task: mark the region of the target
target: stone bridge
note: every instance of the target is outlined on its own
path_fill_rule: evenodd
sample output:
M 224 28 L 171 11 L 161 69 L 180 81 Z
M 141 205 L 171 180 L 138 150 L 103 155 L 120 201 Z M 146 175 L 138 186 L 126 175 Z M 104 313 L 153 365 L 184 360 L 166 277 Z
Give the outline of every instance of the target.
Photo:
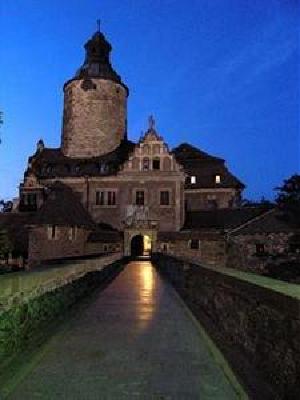
M 269 279 L 259 282 L 261 277 L 239 276 L 237 271 L 209 269 L 157 254 L 153 260 L 156 267 L 149 261 L 116 262 L 120 255 L 116 254 L 91 260 L 80 260 L 69 265 L 52 266 L 39 271 L 0 277 L 1 296 L 0 333 L 0 398 L 7 399 L 178 399 L 299 399 L 299 289 L 294 285 L 275 283 Z M 46 329 L 45 319 L 56 321 L 60 314 L 64 315 L 42 339 L 38 333 Z M 16 279 L 24 284 L 22 290 L 16 290 Z

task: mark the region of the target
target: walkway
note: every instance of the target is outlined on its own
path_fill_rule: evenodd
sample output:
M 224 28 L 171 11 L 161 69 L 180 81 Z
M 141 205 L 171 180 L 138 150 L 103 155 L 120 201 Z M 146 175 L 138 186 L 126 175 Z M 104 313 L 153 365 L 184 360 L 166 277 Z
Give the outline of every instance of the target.
M 124 399 L 163 400 L 176 399 L 180 400 L 201 399 L 225 400 L 238 398 L 235 391 L 212 355 L 197 326 L 175 293 L 173 288 L 163 281 L 150 262 L 130 262 L 116 279 L 103 291 L 96 296 L 94 301 L 75 318 L 71 319 L 64 328 L 54 336 L 41 352 L 40 360 L 25 376 L 8 399 L 17 400 L 54 399 L 87 400 L 115 400 Z

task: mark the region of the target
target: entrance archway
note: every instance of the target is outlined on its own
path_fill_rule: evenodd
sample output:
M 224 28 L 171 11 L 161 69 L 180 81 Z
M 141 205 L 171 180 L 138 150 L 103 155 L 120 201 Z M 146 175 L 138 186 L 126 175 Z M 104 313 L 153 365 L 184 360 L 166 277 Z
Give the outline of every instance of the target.
M 143 235 L 139 234 L 132 237 L 131 241 L 130 250 L 131 248 L 130 255 L 133 257 L 150 257 L 151 255 L 152 244 L 151 239 L 148 235 Z
M 144 255 L 144 239 L 142 235 L 137 235 L 133 237 L 131 241 L 131 256 L 136 257 L 140 257 Z

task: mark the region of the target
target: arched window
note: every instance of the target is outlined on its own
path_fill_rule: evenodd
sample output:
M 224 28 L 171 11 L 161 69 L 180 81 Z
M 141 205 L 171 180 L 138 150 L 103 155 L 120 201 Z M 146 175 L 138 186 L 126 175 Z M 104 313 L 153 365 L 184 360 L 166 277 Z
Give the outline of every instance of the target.
M 160 158 L 154 158 L 152 162 L 152 169 L 155 170 L 160 170 Z
M 149 170 L 150 168 L 150 162 L 149 158 L 144 158 L 143 161 L 142 169 L 145 171 Z

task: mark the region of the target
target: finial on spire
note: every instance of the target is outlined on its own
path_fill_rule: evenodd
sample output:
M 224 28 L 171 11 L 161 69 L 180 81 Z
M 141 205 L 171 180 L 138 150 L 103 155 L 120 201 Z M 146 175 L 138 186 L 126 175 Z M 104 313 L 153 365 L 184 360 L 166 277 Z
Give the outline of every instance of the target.
M 96 20 L 97 26 L 97 32 L 101 32 L 100 31 L 101 20 L 99 19 Z
M 154 115 L 150 115 L 148 119 L 149 126 L 149 130 L 153 130 L 155 127 L 155 120 L 153 116 Z

